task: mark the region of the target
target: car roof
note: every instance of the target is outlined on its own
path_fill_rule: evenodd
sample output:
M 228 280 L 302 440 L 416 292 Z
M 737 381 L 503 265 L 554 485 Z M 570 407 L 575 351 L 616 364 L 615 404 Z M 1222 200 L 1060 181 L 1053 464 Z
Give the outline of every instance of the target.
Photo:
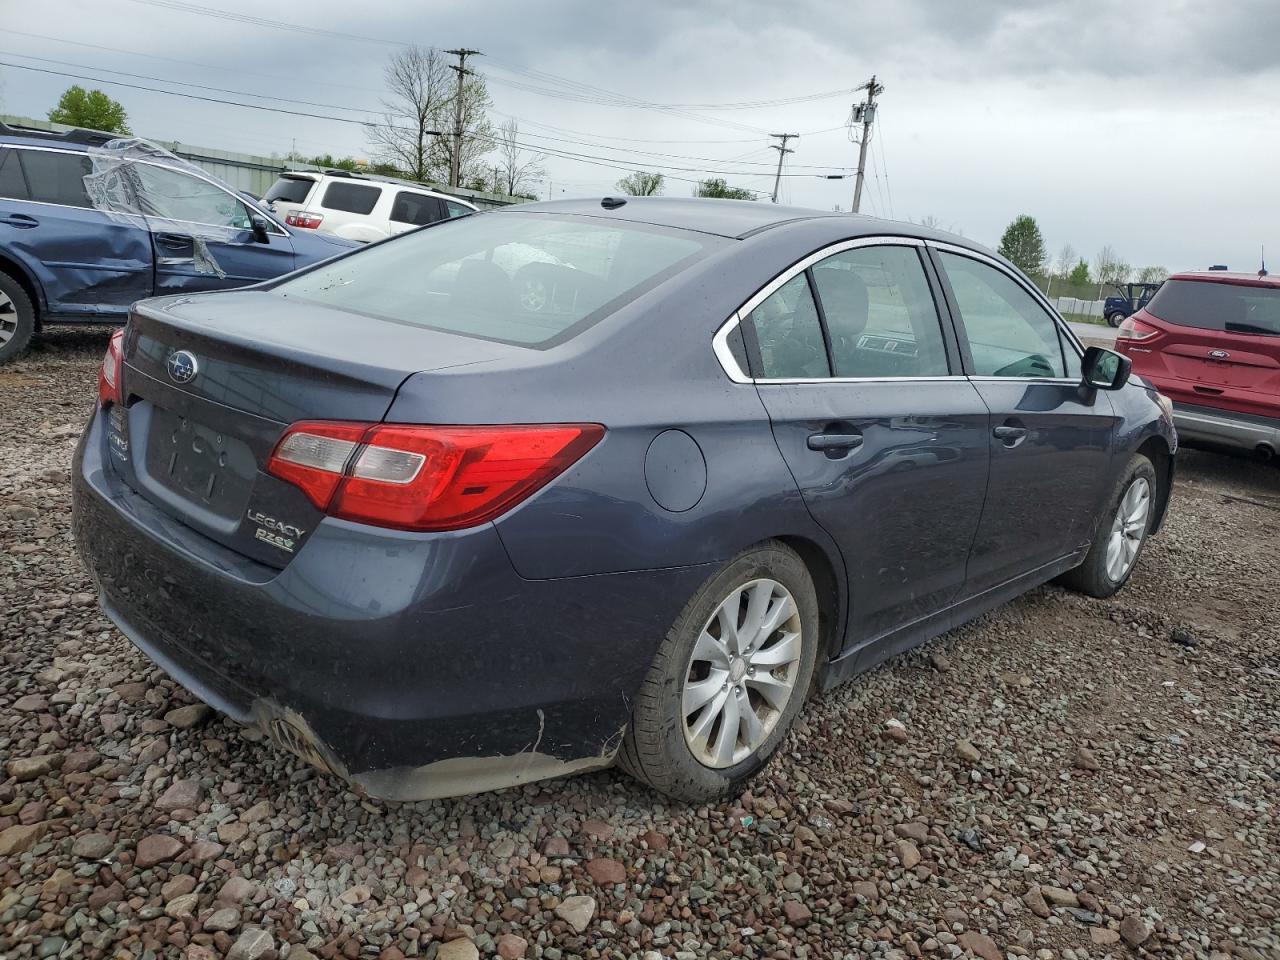
M 668 197 L 605 197 L 598 199 L 568 199 L 513 205 L 503 210 L 518 213 L 550 213 L 599 217 L 695 231 L 739 240 L 782 225 L 805 221 L 828 220 L 839 223 L 847 235 L 906 235 L 956 244 L 989 254 L 986 248 L 964 238 L 915 224 L 885 220 L 864 215 L 826 211 L 759 201 Z
M 411 181 L 379 175 L 330 170 L 314 171 L 285 170 L 278 175 L 282 178 L 297 179 L 309 179 L 319 182 L 326 179 L 338 182 L 349 182 L 400 188 L 442 199 L 455 201 L 478 210 L 475 205 L 464 198 L 440 192 L 421 184 Z
M 1232 271 L 1183 271 L 1170 276 L 1169 279 L 1269 287 L 1280 287 L 1280 276 L 1275 276 L 1268 274 Z

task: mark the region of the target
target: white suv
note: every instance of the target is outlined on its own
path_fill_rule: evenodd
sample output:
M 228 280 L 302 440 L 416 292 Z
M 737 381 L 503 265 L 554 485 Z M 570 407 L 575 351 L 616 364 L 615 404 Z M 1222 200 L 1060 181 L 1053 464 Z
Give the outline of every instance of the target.
M 345 172 L 319 172 L 289 171 L 283 173 L 262 200 L 292 227 L 316 230 L 354 241 L 372 242 L 430 223 L 477 212 L 477 207 L 461 199 L 440 194 L 412 182 Z

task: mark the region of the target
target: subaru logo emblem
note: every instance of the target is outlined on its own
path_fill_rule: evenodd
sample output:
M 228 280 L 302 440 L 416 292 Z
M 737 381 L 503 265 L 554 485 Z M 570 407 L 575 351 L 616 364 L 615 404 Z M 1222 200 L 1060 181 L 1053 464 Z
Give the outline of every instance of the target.
M 177 384 L 187 384 L 195 378 L 199 369 L 196 357 L 188 351 L 180 350 L 170 354 L 166 363 L 167 371 L 170 379 Z
M 1212 358 L 1217 359 L 1225 359 L 1230 356 L 1229 352 L 1219 349 L 1210 350 L 1208 355 Z

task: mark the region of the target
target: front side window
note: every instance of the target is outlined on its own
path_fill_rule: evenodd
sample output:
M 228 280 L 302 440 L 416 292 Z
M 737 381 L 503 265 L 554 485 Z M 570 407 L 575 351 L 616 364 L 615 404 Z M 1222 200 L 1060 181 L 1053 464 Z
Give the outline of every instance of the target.
M 1028 378 L 1062 378 L 1066 376 L 1064 349 L 1056 323 L 1028 292 L 1005 273 L 975 259 L 947 252 L 940 252 L 940 257 L 957 304 L 972 354 L 975 376 Z
M 170 220 L 242 230 L 251 229 L 251 220 L 247 207 L 242 201 L 211 183 L 179 171 L 147 163 L 133 164 L 140 190 L 140 206 L 147 215 Z
M 806 273 L 802 273 L 789 280 L 752 310 L 746 319 L 754 331 L 761 362 L 760 377 L 766 379 L 803 379 L 826 378 L 831 376 L 821 323 Z
M 372 211 L 381 194 L 381 188 L 375 186 L 335 181 L 327 186 L 321 204 L 324 208 L 363 215 L 367 215 Z
M 426 230 L 413 231 L 336 262 L 309 271 L 274 288 L 277 295 L 295 297 L 359 315 L 519 345 L 548 346 L 561 342 L 611 313 L 636 296 L 731 241 L 695 232 L 556 215 L 494 212 L 481 217 L 462 217 Z
M 92 207 L 83 178 L 93 172 L 91 158 L 86 154 L 36 150 L 23 150 L 19 152 L 31 201 L 86 208 Z
M 447 215 L 451 218 L 465 216 L 476 212 L 473 209 L 462 204 L 451 201 L 445 201 L 447 211 Z
M 826 258 L 812 268 L 813 280 L 829 332 L 835 377 L 847 378 L 908 377 L 946 376 L 950 373 L 938 313 L 916 248 L 902 245 L 858 247 Z

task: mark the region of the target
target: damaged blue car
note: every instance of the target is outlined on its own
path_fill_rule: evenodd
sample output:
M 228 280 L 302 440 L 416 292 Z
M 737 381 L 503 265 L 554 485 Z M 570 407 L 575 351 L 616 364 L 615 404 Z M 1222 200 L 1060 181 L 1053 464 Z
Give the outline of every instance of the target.
M 345 240 L 290 228 L 242 194 L 198 168 L 148 142 L 80 129 L 57 133 L 0 123 L 0 364 L 22 355 L 34 333 L 52 323 L 123 323 L 132 302 L 155 295 L 225 289 L 264 281 L 334 256 L 354 246 Z

